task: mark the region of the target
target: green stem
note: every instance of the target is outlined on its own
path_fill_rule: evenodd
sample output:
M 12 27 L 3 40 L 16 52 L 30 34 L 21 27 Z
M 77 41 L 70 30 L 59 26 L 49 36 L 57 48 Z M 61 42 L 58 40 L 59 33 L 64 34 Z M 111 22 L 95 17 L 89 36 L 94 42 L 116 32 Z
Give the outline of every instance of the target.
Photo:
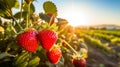
M 6 48 L 5 52 L 8 52 L 10 49 L 11 44 L 8 44 Z
M 30 21 L 30 9 L 31 1 L 28 5 L 27 3 L 28 10 L 26 18 L 26 28 L 30 27 L 29 26 L 29 24 L 28 24 Z
M 17 24 L 20 28 L 22 30 L 23 30 L 22 26 L 18 23 L 14 17 L 12 15 L 12 18 Z
M 21 6 L 20 13 L 21 11 L 20 16 L 19 24 L 21 22 L 22 14 L 23 2 L 23 0 L 21 0 Z
M 29 5 L 28 3 L 29 6 L 28 7 L 28 23 L 30 23 L 30 9 L 31 1 Z
M 28 28 L 28 13 L 26 16 L 26 28 Z
M 67 45 L 75 54 L 79 56 L 79 55 L 76 50 L 72 47 L 71 47 L 69 43 L 64 40 L 60 38 L 59 39 L 63 42 L 67 44 Z
M 22 31 L 23 29 L 19 23 L 18 24 L 15 18 L 11 12 L 12 11 L 6 8 L 7 11 L 6 11 L 9 16 L 11 16 L 11 17 L 16 23 L 20 28 Z
M 52 17 L 50 17 L 49 25 L 51 26 L 54 22 L 52 21 L 56 18 L 55 17 L 53 13 Z
M 17 31 L 16 30 L 12 25 L 11 28 L 16 35 L 17 33 Z

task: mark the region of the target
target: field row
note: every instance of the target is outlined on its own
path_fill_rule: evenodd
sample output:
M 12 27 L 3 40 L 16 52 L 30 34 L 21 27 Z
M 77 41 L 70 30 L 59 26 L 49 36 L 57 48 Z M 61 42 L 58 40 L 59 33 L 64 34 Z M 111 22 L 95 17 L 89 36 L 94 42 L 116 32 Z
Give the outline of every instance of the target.
M 110 44 L 113 44 L 114 46 L 118 46 L 119 48 L 120 44 L 120 37 L 118 36 L 117 36 L 110 34 L 112 35 L 105 33 L 103 33 L 103 31 L 105 32 L 105 30 L 102 31 L 102 30 L 77 30 L 77 32 L 79 36 L 80 37 L 82 37 L 85 41 L 87 43 L 97 48 L 99 48 L 106 52 L 110 52 L 112 48 Z M 107 29 L 106 31 L 108 31 Z M 115 32 L 114 30 L 113 32 Z M 112 31 L 111 30 L 111 32 L 112 32 Z M 116 30 L 116 32 L 117 32 L 117 31 Z M 79 32 L 80 33 L 78 33 L 78 32 Z M 110 33 L 110 32 L 109 31 L 109 33 Z

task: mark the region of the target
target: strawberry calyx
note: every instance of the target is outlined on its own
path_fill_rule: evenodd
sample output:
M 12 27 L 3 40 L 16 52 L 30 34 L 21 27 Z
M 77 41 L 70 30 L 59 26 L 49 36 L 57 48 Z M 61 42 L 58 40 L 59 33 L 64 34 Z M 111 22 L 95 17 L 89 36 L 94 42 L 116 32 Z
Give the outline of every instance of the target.
M 54 44 L 49 51 L 53 50 L 51 49 L 56 49 L 56 48 L 60 49 L 60 46 L 59 46 L 55 44 Z
M 73 60 L 75 58 L 79 60 L 83 58 L 80 54 L 73 54 L 72 56 Z
M 58 27 L 56 23 L 53 23 L 51 26 L 49 23 L 46 22 L 41 24 L 41 28 L 39 30 L 45 29 L 44 30 L 53 30 L 53 31 L 57 31 L 58 30 Z M 41 28 L 43 28 L 41 29 Z
M 25 32 L 35 31 L 37 33 L 36 29 L 32 28 L 26 28 L 17 33 L 18 35 Z
M 49 22 L 45 22 L 41 23 L 42 30 L 43 29 L 45 29 L 57 31 L 58 29 L 58 27 L 56 23 L 55 22 L 55 17 L 57 17 L 53 14 L 49 13 L 45 15 L 47 15 L 50 19 Z

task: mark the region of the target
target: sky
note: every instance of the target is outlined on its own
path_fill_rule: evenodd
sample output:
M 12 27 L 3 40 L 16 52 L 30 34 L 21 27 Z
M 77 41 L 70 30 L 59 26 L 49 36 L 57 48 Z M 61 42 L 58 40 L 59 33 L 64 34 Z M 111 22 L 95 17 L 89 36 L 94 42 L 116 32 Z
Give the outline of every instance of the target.
M 66 19 L 67 21 L 68 19 L 69 24 L 73 26 L 82 25 L 91 25 L 106 24 L 113 24 L 120 25 L 120 0 L 49 0 L 52 1 L 57 7 L 58 11 L 58 15 L 57 17 Z M 42 6 L 45 1 L 49 1 L 47 0 L 36 0 L 38 1 L 34 1 L 33 3 L 35 6 L 36 12 L 34 13 L 38 13 L 37 14 L 41 12 L 45 12 L 43 10 L 43 6 Z

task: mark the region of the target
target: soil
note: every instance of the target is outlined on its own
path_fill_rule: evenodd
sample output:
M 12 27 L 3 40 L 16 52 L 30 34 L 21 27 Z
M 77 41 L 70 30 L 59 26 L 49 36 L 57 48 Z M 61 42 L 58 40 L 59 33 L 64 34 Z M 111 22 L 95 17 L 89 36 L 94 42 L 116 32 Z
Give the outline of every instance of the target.
M 88 52 L 87 65 L 86 67 L 120 67 L 120 57 L 117 56 L 117 55 L 120 51 L 120 47 L 115 45 L 116 44 L 113 44 L 109 43 L 109 45 L 114 51 L 115 49 L 114 53 L 112 50 L 110 53 L 107 53 L 98 48 L 96 48 L 90 45 L 86 45 L 88 46 L 88 50 L 90 50 Z

